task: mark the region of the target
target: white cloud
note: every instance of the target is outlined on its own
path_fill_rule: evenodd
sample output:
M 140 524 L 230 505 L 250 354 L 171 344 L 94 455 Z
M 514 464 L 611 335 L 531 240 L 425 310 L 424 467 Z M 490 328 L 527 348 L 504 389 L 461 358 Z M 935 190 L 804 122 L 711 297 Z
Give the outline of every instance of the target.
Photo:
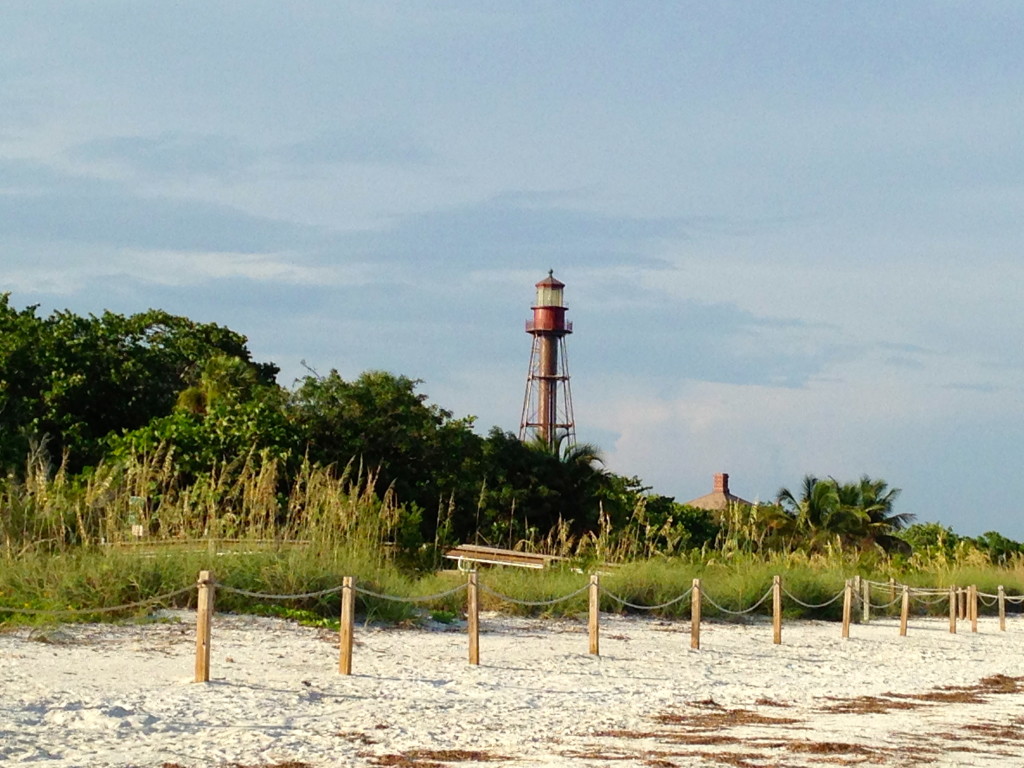
M 84 270 L 43 268 L 39 269 L 18 269 L 0 269 L 0 283 L 4 286 L 3 290 L 19 294 L 46 294 L 58 296 L 67 296 L 77 293 L 82 287 L 85 277 Z
M 118 260 L 121 273 L 149 283 L 174 287 L 202 284 L 212 280 L 241 278 L 258 282 L 294 285 L 348 285 L 365 283 L 368 277 L 360 267 L 332 266 L 328 267 L 303 265 L 286 254 L 253 254 L 217 252 L 127 251 Z
M 106 285 L 108 289 L 126 280 L 147 285 L 174 288 L 204 285 L 217 280 L 246 280 L 267 285 L 332 287 L 364 285 L 374 278 L 366 266 L 341 264 L 326 266 L 309 266 L 290 254 L 267 254 L 154 250 L 125 250 L 112 257 L 97 249 L 68 248 L 76 256 L 55 267 L 56 258 L 41 260 L 35 265 L 30 264 L 26 255 L 19 256 L 19 265 L 0 270 L 0 280 L 7 290 L 23 294 L 68 296 L 77 294 L 98 283 Z

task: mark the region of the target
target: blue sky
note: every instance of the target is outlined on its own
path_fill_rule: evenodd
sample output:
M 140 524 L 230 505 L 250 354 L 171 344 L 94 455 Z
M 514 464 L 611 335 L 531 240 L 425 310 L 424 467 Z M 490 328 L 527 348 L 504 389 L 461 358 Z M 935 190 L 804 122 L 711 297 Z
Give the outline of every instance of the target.
M 613 471 L 642 477 L 658 491 L 685 500 L 709 492 L 713 473 L 729 471 L 734 492 L 764 500 L 810 473 L 852 480 L 865 473 L 903 489 L 898 508 L 970 535 L 993 529 L 1024 540 L 1022 283 L 1024 228 L 1024 7 L 1010 2 L 542 2 L 50 3 L 6 2 L 0 16 L 0 284 L 16 306 L 130 313 L 156 307 L 244 332 L 257 358 L 279 363 L 286 386 L 309 367 L 353 377 L 365 369 L 384 369 L 418 378 L 431 400 L 489 426 L 517 430 L 531 342 L 523 331 L 536 283 L 552 268 L 563 282 L 574 328 L 569 353 L 578 436 L 601 446 Z

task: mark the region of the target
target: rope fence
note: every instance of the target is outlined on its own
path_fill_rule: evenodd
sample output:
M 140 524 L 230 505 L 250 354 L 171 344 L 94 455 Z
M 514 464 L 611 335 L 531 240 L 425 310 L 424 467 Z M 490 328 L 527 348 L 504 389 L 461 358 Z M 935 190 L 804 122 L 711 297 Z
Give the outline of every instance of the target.
M 975 587 L 923 588 L 904 584 L 877 582 L 857 577 L 847 580 L 840 591 L 823 602 L 806 602 L 784 587 L 780 576 L 775 576 L 770 588 L 749 606 L 739 609 L 728 607 L 704 591 L 700 579 L 694 579 L 691 587 L 670 600 L 655 604 L 638 604 L 604 588 L 598 574 L 591 575 L 588 584 L 566 594 L 545 600 L 521 600 L 494 590 L 479 582 L 477 570 L 468 571 L 466 582 L 435 594 L 419 596 L 400 596 L 381 593 L 357 586 L 353 577 L 345 577 L 341 585 L 304 593 L 280 594 L 251 591 L 218 583 L 210 571 L 201 571 L 195 585 L 117 606 L 59 610 L 43 610 L 0 605 L 0 612 L 59 618 L 113 613 L 166 603 L 197 589 L 195 682 L 207 682 L 210 678 L 210 650 L 216 591 L 264 600 L 313 599 L 341 593 L 339 673 L 351 675 L 356 595 L 403 603 L 422 603 L 436 601 L 466 591 L 466 617 L 470 664 L 479 664 L 479 619 L 480 593 L 507 604 L 528 607 L 549 607 L 588 594 L 588 633 L 590 654 L 599 656 L 600 608 L 602 597 L 615 605 L 639 611 L 661 610 L 690 599 L 691 648 L 699 651 L 702 607 L 705 603 L 724 615 L 740 617 L 752 614 L 771 600 L 773 644 L 781 644 L 784 600 L 807 609 L 820 610 L 842 600 L 842 638 L 849 639 L 855 602 L 861 605 L 861 622 L 871 621 L 871 610 L 886 610 L 900 603 L 900 636 L 907 636 L 911 602 L 928 607 L 949 602 L 949 633 L 956 634 L 959 621 L 971 621 L 971 632 L 978 632 L 979 605 L 996 608 L 1000 631 L 1006 631 L 1006 604 L 1024 605 L 1024 595 L 1007 596 L 1002 585 L 995 594 L 981 592 Z M 884 592 L 882 600 L 871 601 L 872 592 Z
M 114 606 L 72 609 L 32 609 L 25 607 L 4 606 L 0 604 L 0 613 L 6 613 L 39 616 L 48 616 L 56 618 L 123 612 L 160 603 L 164 603 L 193 591 L 197 588 L 193 585 L 181 589 L 132 602 Z
M 659 604 L 649 605 L 635 604 L 622 597 L 602 588 L 601 593 L 620 605 L 636 610 L 647 611 L 660 610 L 674 605 L 683 601 L 692 594 L 693 586 L 680 595 L 668 601 Z
M 547 600 L 537 601 L 531 601 L 521 600 L 505 595 L 499 593 L 481 584 L 480 589 L 487 594 L 500 600 L 515 605 L 529 607 L 545 607 L 555 605 L 569 600 L 589 591 L 590 587 L 589 585 L 563 596 Z
M 479 582 L 477 570 L 469 571 L 466 583 L 433 595 L 406 597 L 383 594 L 355 586 L 352 577 L 346 577 L 342 586 L 329 590 L 295 596 L 308 597 L 342 591 L 341 619 L 339 633 L 339 673 L 352 674 L 354 623 L 354 600 L 356 594 L 400 602 L 425 602 L 445 598 L 466 590 L 466 620 L 468 640 L 468 662 L 473 665 L 480 664 L 480 592 L 508 604 L 527 607 L 549 607 L 588 594 L 588 646 L 590 655 L 600 655 L 600 606 L 602 597 L 619 606 L 641 611 L 650 611 L 668 608 L 690 598 L 691 608 L 690 625 L 691 649 L 699 651 L 702 607 L 705 603 L 726 616 L 743 616 L 752 614 L 771 600 L 773 644 L 781 644 L 784 599 L 807 609 L 820 610 L 842 600 L 842 638 L 849 639 L 854 603 L 859 599 L 864 610 L 863 619 L 869 621 L 871 608 L 881 611 L 900 603 L 899 635 L 907 636 L 911 601 L 928 606 L 949 602 L 950 632 L 956 634 L 958 619 L 970 619 L 972 632 L 978 632 L 978 604 L 998 605 L 999 629 L 1004 632 L 1006 602 L 1024 603 L 1024 595 L 1008 599 L 1002 586 L 994 596 L 979 592 L 976 587 L 918 588 L 892 582 L 888 584 L 859 579 L 847 580 L 842 590 L 822 602 L 813 603 L 802 600 L 784 587 L 780 576 L 775 576 L 771 587 L 757 600 L 746 608 L 736 609 L 727 607 L 703 590 L 700 579 L 694 579 L 691 587 L 670 600 L 655 604 L 637 604 L 602 587 L 599 574 L 591 575 L 588 584 L 564 595 L 544 600 L 522 600 L 499 592 Z M 196 682 L 209 681 L 209 646 L 214 588 L 220 587 L 243 595 L 251 593 L 218 586 L 208 572 L 202 572 L 199 581 L 200 597 L 197 618 Z M 871 591 L 886 590 L 888 599 L 871 603 Z M 209 590 L 211 594 L 204 598 L 203 589 Z M 202 607 L 208 603 L 210 608 L 205 612 Z
M 783 589 L 783 593 L 791 600 L 795 603 L 803 607 L 810 609 L 821 609 L 833 604 L 843 597 L 845 591 L 841 591 L 826 602 L 813 604 L 805 602 L 800 599 L 786 589 Z
M 746 609 L 736 610 L 727 609 L 716 601 L 707 593 L 703 593 L 703 600 L 720 612 L 727 615 L 738 616 L 748 615 L 756 610 L 764 604 L 773 594 L 773 590 L 769 589 L 760 599 Z
M 221 584 L 216 585 L 222 591 L 256 599 L 279 600 L 291 600 L 319 598 L 325 596 L 338 593 L 343 590 L 343 586 L 332 587 L 317 591 L 311 592 L 288 594 L 276 594 L 257 592 L 236 588 Z
M 379 593 L 363 588 L 355 588 L 355 591 L 360 594 L 378 599 L 388 600 L 393 602 L 408 603 L 413 603 L 430 602 L 442 599 L 458 593 L 468 588 L 468 584 L 462 584 L 442 592 L 430 595 L 405 597 L 390 595 Z

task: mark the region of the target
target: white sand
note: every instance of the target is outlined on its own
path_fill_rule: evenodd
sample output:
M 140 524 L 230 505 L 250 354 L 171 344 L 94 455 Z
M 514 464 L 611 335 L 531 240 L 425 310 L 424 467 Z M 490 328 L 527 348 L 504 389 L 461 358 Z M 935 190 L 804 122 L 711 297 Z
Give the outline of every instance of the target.
M 464 628 L 386 629 L 357 627 L 353 676 L 338 675 L 337 635 L 272 619 L 217 615 L 213 632 L 213 683 L 193 684 L 194 615 L 176 611 L 163 623 L 127 626 L 70 625 L 35 633 L 22 629 L 0 635 L 0 763 L 63 766 L 204 766 L 305 764 L 311 766 L 435 765 L 598 766 L 778 766 L 865 765 L 1024 766 L 1024 695 L 1013 681 L 1002 680 L 1004 690 L 936 690 L 945 686 L 973 687 L 989 676 L 1024 677 L 1024 618 L 1010 618 L 1007 632 L 998 632 L 997 620 L 983 617 L 978 635 L 965 623 L 951 636 L 946 620 L 913 619 L 908 637 L 900 638 L 893 619 L 853 626 L 851 640 L 842 641 L 837 623 L 801 622 L 786 625 L 782 646 L 772 645 L 770 625 L 705 623 L 700 651 L 689 650 L 689 623 L 602 616 L 601 657 L 589 656 L 584 622 L 482 617 L 481 666 L 468 666 Z M 878 702 L 851 699 L 890 694 Z M 928 699 L 898 697 L 928 693 Z

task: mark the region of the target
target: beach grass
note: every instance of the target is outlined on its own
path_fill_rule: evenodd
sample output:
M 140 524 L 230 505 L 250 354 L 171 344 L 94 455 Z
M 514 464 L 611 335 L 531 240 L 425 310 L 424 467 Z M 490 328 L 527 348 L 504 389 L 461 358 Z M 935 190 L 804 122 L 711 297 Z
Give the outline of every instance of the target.
M 301 612 L 330 620 L 340 615 L 339 587 L 344 576 L 356 577 L 358 611 L 366 620 L 392 623 L 417 620 L 434 611 L 462 615 L 466 604 L 466 574 L 453 570 L 414 572 L 366 553 L 361 546 L 323 550 L 308 546 L 259 550 L 168 547 L 165 551 L 86 548 L 57 552 L 34 552 L 0 560 L 0 605 L 8 609 L 0 618 L 5 623 L 69 620 L 121 619 L 144 614 L 155 606 L 187 608 L 196 605 L 194 585 L 201 570 L 212 571 L 217 583 L 217 610 L 233 612 Z M 849 562 L 796 556 L 759 557 L 748 555 L 730 562 L 692 558 L 659 558 L 594 569 L 600 573 L 602 611 L 688 618 L 691 600 L 684 597 L 698 577 L 701 581 L 705 618 L 728 620 L 771 614 L 771 600 L 767 598 L 775 574 L 782 577 L 785 617 L 839 619 L 843 602 L 838 597 L 855 570 Z M 538 570 L 491 566 L 480 570 L 481 608 L 513 615 L 578 616 L 587 612 L 590 571 L 568 566 Z M 1015 565 L 1005 568 L 975 566 L 900 574 L 895 583 L 931 588 L 975 584 L 982 593 L 995 594 L 1001 584 L 1010 596 L 1024 594 L 1021 569 Z M 939 604 L 914 607 L 917 613 L 943 614 L 949 608 Z M 876 606 L 888 600 L 884 587 L 875 586 L 872 600 Z M 878 583 L 888 582 L 888 571 L 860 574 Z M 99 609 L 124 605 L 130 607 L 107 614 Z M 980 605 L 981 613 L 994 613 L 995 605 Z M 135 604 L 172 593 L 172 597 L 140 605 Z M 74 616 L 59 613 L 70 610 L 85 611 Z
M 417 620 L 433 611 L 441 615 L 459 615 L 466 609 L 465 574 L 440 568 L 442 547 L 405 538 L 417 521 L 387 490 L 378 494 L 374 476 L 350 465 L 339 470 L 303 464 L 285 496 L 281 496 L 278 465 L 271 457 L 255 453 L 182 487 L 168 453 L 157 451 L 115 464 L 102 464 L 75 480 L 39 456 L 31 457 L 23 476 L 0 478 L 0 609 L 0 623 L 117 619 L 146 613 L 155 606 L 193 607 L 199 571 L 211 571 L 216 579 L 218 611 L 275 612 L 333 621 L 340 613 L 339 587 L 344 576 L 356 577 L 358 612 L 367 620 L 397 623 Z M 1003 585 L 1008 595 L 1024 595 L 1024 560 L 1016 556 L 996 566 L 975 550 L 929 558 L 891 559 L 880 551 L 768 552 L 697 550 L 669 557 L 649 553 L 641 546 L 597 547 L 591 542 L 557 553 L 567 557 L 560 565 L 538 571 L 507 567 L 480 567 L 481 608 L 519 615 L 571 616 L 587 612 L 589 574 L 600 573 L 602 611 L 688 617 L 691 603 L 684 596 L 699 577 L 704 597 L 704 617 L 731 620 L 771 613 L 771 601 L 764 599 L 776 574 L 782 578 L 786 617 L 839 619 L 843 586 L 852 577 L 932 588 L 973 585 L 991 596 Z M 938 614 L 948 609 L 937 600 L 914 610 Z M 996 610 L 990 601 L 979 606 L 984 613 Z M 873 602 L 888 602 L 883 592 Z

